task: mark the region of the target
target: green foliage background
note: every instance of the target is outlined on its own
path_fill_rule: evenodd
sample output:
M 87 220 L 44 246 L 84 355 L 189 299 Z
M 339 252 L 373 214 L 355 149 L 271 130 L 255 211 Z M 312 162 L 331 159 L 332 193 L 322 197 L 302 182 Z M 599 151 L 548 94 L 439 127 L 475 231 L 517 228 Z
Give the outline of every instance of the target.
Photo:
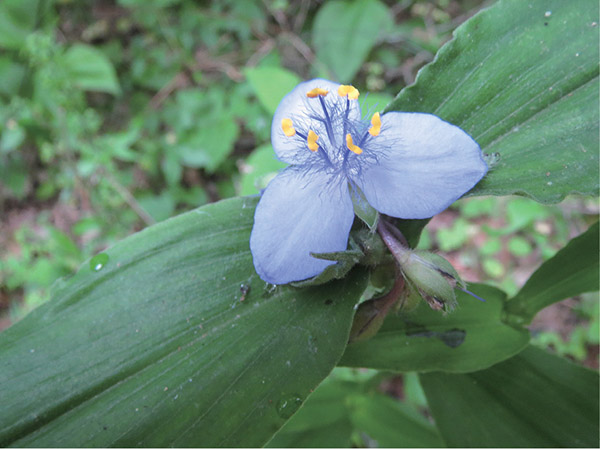
M 0 5 L 0 297 L 4 328 L 52 297 L 56 300 L 2 335 L 0 350 L 15 377 L 7 400 L 22 407 L 7 409 L 0 441 L 20 445 L 128 445 L 135 441 L 150 445 L 261 445 L 286 422 L 270 446 L 353 445 L 409 446 L 472 445 L 576 445 L 594 440 L 594 405 L 586 395 L 598 380 L 590 372 L 527 347 L 530 334 L 523 326 L 551 302 L 597 289 L 597 226 L 573 241 L 598 219 L 598 200 L 574 195 L 553 206 L 571 192 L 597 196 L 597 38 L 598 7 L 591 1 L 533 3 L 537 15 L 513 14 L 518 2 L 497 2 L 497 16 L 477 16 L 451 45 L 433 57 L 460 24 L 492 1 L 259 1 L 128 0 L 79 2 L 64 0 L 3 0 Z M 502 155 L 472 196 L 519 193 L 528 197 L 463 199 L 425 228 L 418 247 L 443 251 L 468 279 L 487 281 L 472 289 L 489 300 L 483 305 L 461 296 L 462 309 L 447 318 L 420 307 L 409 321 L 391 316 L 375 339 L 345 347 L 353 303 L 367 284 L 364 271 L 302 297 L 290 288 L 267 289 L 254 276 L 246 246 L 255 199 L 239 199 L 195 209 L 221 199 L 258 193 L 283 165 L 275 159 L 270 144 L 270 119 L 281 98 L 301 80 L 317 76 L 355 84 L 362 92 L 363 112 L 387 109 L 433 112 L 470 132 L 487 152 Z M 599 323 L 597 293 L 569 302 L 577 326 L 556 330 L 532 327 L 534 343 L 595 366 Z M 500 383 L 523 371 L 530 373 L 521 385 L 501 391 L 511 399 L 528 398 L 530 415 L 577 398 L 582 407 L 544 416 L 546 424 L 524 417 L 497 398 L 492 379 Z M 482 415 L 491 424 L 500 416 L 509 428 L 472 434 L 452 422 L 457 409 L 469 420 L 478 400 L 500 414 Z M 200 406 L 182 373 L 191 360 L 200 365 L 188 379 L 192 385 L 211 385 Z M 404 375 L 337 367 L 292 419 L 287 421 L 335 365 L 404 372 Z M 467 329 L 470 338 L 454 350 L 444 343 L 453 328 Z M 194 211 L 150 228 L 91 259 L 130 234 L 190 210 Z M 151 287 L 158 266 L 167 266 L 168 279 L 158 288 Z M 511 72 L 536 48 L 531 72 Z M 466 391 L 474 403 L 453 396 L 452 409 L 442 399 L 453 391 Z M 584 423 L 570 432 L 555 432 L 562 420 Z M 62 355 L 39 353 L 50 337 Z M 127 303 L 127 327 L 111 317 Z M 89 350 L 111 357 L 80 364 Z M 42 390 L 32 401 L 21 401 L 34 384 Z M 247 410 L 238 403 L 260 404 L 268 400 L 273 406 Z M 53 383 L 52 378 L 77 378 L 78 385 Z M 181 414 L 181 430 L 168 419 L 175 410 Z M 237 239 L 219 241 L 218 231 L 235 233 Z M 214 265 L 229 267 L 225 272 L 195 270 Z M 211 345 L 224 353 L 215 368 Z M 308 353 L 293 344 L 300 336 L 307 341 Z M 506 439 L 516 425 L 524 439 Z M 542 385 L 553 393 L 546 398 L 534 392 Z M 563 46 L 560 26 L 572 32 Z M 502 42 L 484 39 L 492 28 Z M 94 332 L 78 326 L 92 318 Z M 293 367 L 292 383 L 280 366 Z M 84 261 L 88 261 L 69 281 L 54 281 L 72 275 Z M 125 339 L 126 352 L 111 353 Z M 324 300 L 308 308 L 310 296 Z M 569 26 L 585 17 L 585 27 Z M 427 327 L 426 339 L 413 337 Z M 132 408 L 119 408 L 127 396 Z M 553 371 L 549 381 L 540 366 Z M 197 439 L 209 427 L 215 432 Z M 530 274 L 544 263 L 521 290 Z

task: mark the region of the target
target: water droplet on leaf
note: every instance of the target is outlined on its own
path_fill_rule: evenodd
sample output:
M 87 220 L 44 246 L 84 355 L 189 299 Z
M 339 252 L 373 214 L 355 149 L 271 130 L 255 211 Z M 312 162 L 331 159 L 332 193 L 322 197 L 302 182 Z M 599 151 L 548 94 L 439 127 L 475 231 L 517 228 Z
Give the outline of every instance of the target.
M 295 395 L 291 395 L 291 396 L 280 399 L 277 404 L 276 409 L 277 413 L 280 417 L 284 419 L 288 419 L 299 409 L 302 404 L 302 400 L 299 396 Z
M 101 270 L 108 262 L 109 258 L 108 254 L 104 253 L 99 253 L 90 259 L 90 267 L 92 270 L 97 272 Z

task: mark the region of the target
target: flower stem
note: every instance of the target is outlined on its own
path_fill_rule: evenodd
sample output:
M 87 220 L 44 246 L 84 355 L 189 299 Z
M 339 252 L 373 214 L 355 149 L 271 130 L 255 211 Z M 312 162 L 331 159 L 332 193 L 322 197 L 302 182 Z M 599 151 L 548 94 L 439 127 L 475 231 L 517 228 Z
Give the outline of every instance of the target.
M 394 226 L 387 222 L 381 217 L 377 226 L 378 231 L 384 243 L 390 251 L 399 262 L 405 259 L 409 250 L 407 242 L 401 232 Z

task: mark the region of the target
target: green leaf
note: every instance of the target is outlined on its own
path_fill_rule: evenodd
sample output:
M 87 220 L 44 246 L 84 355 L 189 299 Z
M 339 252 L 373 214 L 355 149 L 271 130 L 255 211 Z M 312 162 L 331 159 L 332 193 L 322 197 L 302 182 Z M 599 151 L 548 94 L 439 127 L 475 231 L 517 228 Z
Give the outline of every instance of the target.
M 176 205 L 175 199 L 169 191 L 164 191 L 158 195 L 154 195 L 150 193 L 146 193 L 139 196 L 137 199 L 140 205 L 156 222 L 164 220 L 172 216 L 175 211 Z
M 240 130 L 226 102 L 228 93 L 224 89 L 218 88 L 208 90 L 197 88 L 179 89 L 174 100 L 166 105 L 164 113 L 166 122 L 173 131 L 168 137 L 167 142 L 170 146 L 166 151 L 176 153 L 180 162 L 184 165 L 196 168 L 203 168 L 212 173 L 225 161 L 232 150 Z M 203 117 L 202 121 L 197 119 Z
M 6 188 L 8 192 L 20 199 L 24 198 L 27 193 L 28 185 L 28 179 L 29 171 L 27 166 L 20 157 L 16 157 L 7 161 L 0 165 L 0 185 Z
M 393 24 L 390 12 L 384 4 L 377 0 L 338 1 L 328 1 L 320 8 L 315 18 L 313 29 L 313 43 L 318 59 L 327 65 L 333 72 L 338 80 L 343 83 L 349 83 L 358 71 L 382 33 L 389 31 Z
M 12 58 L 4 56 L 0 56 L 0 93 L 5 95 L 11 97 L 17 93 L 20 87 L 25 74 L 25 67 L 21 64 L 15 62 Z
M 462 247 L 470 238 L 469 225 L 468 221 L 460 217 L 458 217 L 453 223 L 451 228 L 442 228 L 438 230 L 437 235 L 438 244 L 441 251 L 446 252 L 456 250 Z
M 241 176 L 240 185 L 241 183 L 240 195 L 247 195 L 256 194 L 266 187 L 269 181 L 283 168 L 288 165 L 278 160 L 271 145 L 267 144 L 255 149 L 240 167 Z
M 420 376 L 432 413 L 442 437 L 449 447 L 598 447 L 599 374 L 533 347 L 529 347 L 518 355 L 488 369 L 467 374 L 428 373 Z
M 529 334 L 526 329 L 509 327 L 502 320 L 505 295 L 502 291 L 482 284 L 473 284 L 468 287 L 475 293 L 485 299 L 485 303 L 479 301 L 463 292 L 457 291 L 459 305 L 455 311 L 445 316 L 439 312 L 432 310 L 425 304 L 420 304 L 416 311 L 388 317 L 377 335 L 369 340 L 352 343 L 347 348 L 340 362 L 341 366 L 362 367 L 398 371 L 431 371 L 466 372 L 483 369 L 508 358 L 522 350 L 529 342 Z
M 533 250 L 528 240 L 522 237 L 516 236 L 511 238 L 508 242 L 508 248 L 511 253 L 517 257 L 524 257 L 530 254 Z
M 348 447 L 353 429 L 345 402 L 346 397 L 356 392 L 356 384 L 349 382 L 342 382 L 329 376 L 309 398 L 297 414 L 292 417 L 273 438 L 266 447 Z
M 454 32 L 455 38 L 439 51 L 434 61 L 419 72 L 415 84 L 403 90 L 386 110 L 427 112 L 433 113 L 465 130 L 477 141 L 486 153 L 499 153 L 500 160 L 470 194 L 476 195 L 500 195 L 523 193 L 540 202 L 558 202 L 568 193 L 598 194 L 598 50 L 598 3 L 584 0 L 563 1 L 559 0 L 524 2 L 520 0 L 500 0 L 465 23 Z
M 401 219 L 395 220 L 395 225 L 401 232 L 406 239 L 408 243 L 410 248 L 416 248 L 420 240 L 423 229 L 428 223 L 432 219 L 428 218 L 426 219 Z
M 120 94 L 120 89 L 115 70 L 108 58 L 100 51 L 94 47 L 82 44 L 75 44 L 66 51 L 63 62 L 74 83 L 80 88 L 86 90 L 110 93 L 116 95 Z
M 516 295 L 507 302 L 506 310 L 517 322 L 528 323 L 542 309 L 554 302 L 586 292 L 597 291 L 600 283 L 598 254 L 599 250 L 599 226 L 597 222 L 584 233 L 573 239 L 553 257 L 541 265 Z
M 351 409 L 351 419 L 356 429 L 377 442 L 378 447 L 442 447 L 443 444 L 434 426 L 424 417 L 415 410 L 396 399 L 380 394 L 363 395 L 348 398 L 348 405 Z
M 261 103 L 269 113 L 274 114 L 279 104 L 285 95 L 286 95 L 302 81 L 295 73 L 278 67 L 256 67 L 243 70 L 254 92 Z
M 217 170 L 220 164 L 224 162 L 232 150 L 239 133 L 239 129 L 232 116 L 226 115 L 211 118 L 209 123 L 200 124 L 179 142 L 176 150 L 181 159 L 182 164 L 192 167 L 199 168 L 205 168 L 211 173 Z
M 379 92 L 374 93 L 368 92 L 360 101 L 361 110 L 363 119 L 370 119 L 375 112 L 379 112 L 383 111 L 386 106 L 392 101 L 393 97 L 387 93 Z
M 257 446 L 265 444 L 333 368 L 347 343 L 354 305 L 366 286 L 366 273 L 356 269 L 345 279 L 317 288 L 299 289 L 266 285 L 255 274 L 248 245 L 256 198 L 238 198 L 206 206 L 155 225 L 125 240 L 93 258 L 72 277 L 55 288 L 52 300 L 0 335 L 0 353 L 3 363 L 0 378 L 3 406 L 0 410 L 0 445 L 88 447 L 111 446 Z
M 40 0 L 3 0 L 0 4 L 0 47 L 7 49 L 12 49 L 17 50 L 22 47 L 27 37 L 34 28 L 36 23 L 36 17 L 40 4 Z
M 527 198 L 511 197 L 508 201 L 506 208 L 506 219 L 508 222 L 508 226 L 501 230 L 501 235 L 506 235 L 513 234 L 518 231 L 526 228 L 537 222 L 548 218 L 550 214 L 550 210 L 548 206 L 541 205 Z
M 376 441 L 378 447 L 440 447 L 442 443 L 434 426 L 413 408 L 404 403 L 375 391 L 368 381 L 350 381 L 334 377 L 337 370 L 324 381 L 295 416 L 286 423 L 279 433 L 269 442 L 268 447 L 349 447 L 352 434 L 366 435 L 370 439 Z

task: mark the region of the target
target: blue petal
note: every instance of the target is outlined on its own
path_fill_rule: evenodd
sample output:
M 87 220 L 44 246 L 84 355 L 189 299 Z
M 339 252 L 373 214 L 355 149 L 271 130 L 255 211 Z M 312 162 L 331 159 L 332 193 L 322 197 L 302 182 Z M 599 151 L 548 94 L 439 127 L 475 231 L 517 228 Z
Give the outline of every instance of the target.
M 339 110 L 345 111 L 347 99 L 339 96 L 337 92 L 340 84 L 322 79 L 314 79 L 301 83 L 283 98 L 274 115 L 271 130 L 271 141 L 278 159 L 287 163 L 299 165 L 311 162 L 317 155 L 308 150 L 306 141 L 297 135 L 290 137 L 286 136 L 282 129 L 282 119 L 291 119 L 296 129 L 307 135 L 309 127 L 320 136 L 319 144 L 322 144 L 327 135 L 324 124 L 314 119 L 315 116 L 324 117 L 323 108 L 318 98 L 307 98 L 306 94 L 314 88 L 320 88 L 331 92 L 323 98 L 328 111 L 335 114 L 341 120 Z M 353 99 L 350 104 L 348 119 L 360 121 L 361 115 L 359 102 Z M 338 142 L 344 142 L 342 128 L 339 123 L 334 123 L 333 128 Z
M 352 178 L 362 190 L 370 204 L 379 211 L 388 215 L 401 218 L 428 218 L 442 211 L 474 186 L 487 173 L 487 166 L 483 159 L 479 145 L 461 129 L 431 114 L 390 112 L 381 116 L 382 124 L 381 133 L 376 137 L 369 137 L 364 146 L 376 161 L 362 166 Z
M 256 271 L 264 281 L 274 284 L 282 284 L 305 279 L 317 275 L 334 262 L 321 260 L 310 256 L 311 252 L 316 253 L 342 251 L 347 248 L 348 235 L 353 222 L 354 214 L 346 179 L 328 174 L 318 170 L 304 167 L 288 167 L 274 178 L 267 187 L 256 209 L 254 220 L 254 225 L 250 239 L 250 246 Z

